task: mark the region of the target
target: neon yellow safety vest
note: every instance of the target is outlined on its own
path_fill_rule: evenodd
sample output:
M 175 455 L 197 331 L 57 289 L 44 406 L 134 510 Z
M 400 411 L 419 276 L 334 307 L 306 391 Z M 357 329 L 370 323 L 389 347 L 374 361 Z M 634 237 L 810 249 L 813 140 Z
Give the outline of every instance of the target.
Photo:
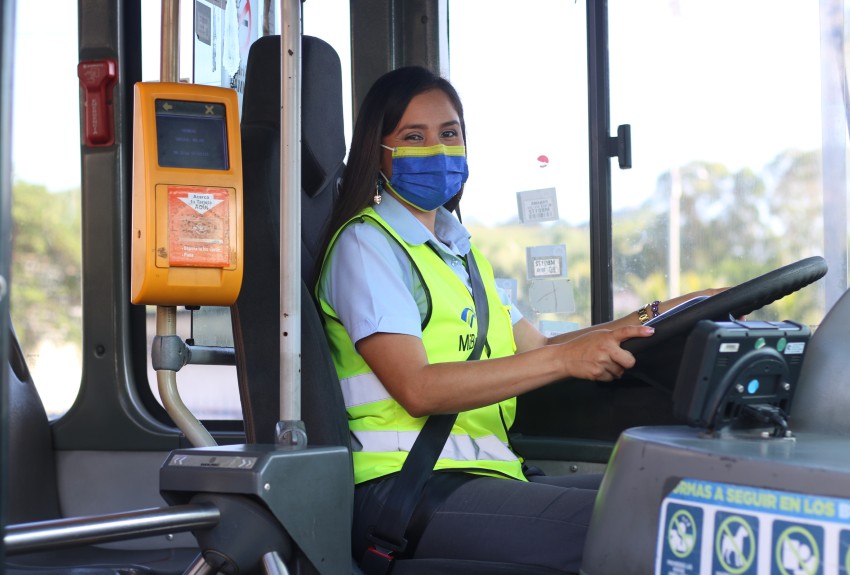
M 427 418 L 413 418 L 390 395 L 359 354 L 331 306 L 319 297 L 327 335 L 345 401 L 352 438 L 355 484 L 398 472 Z M 367 208 L 341 228 L 333 238 L 327 253 L 331 251 L 342 229 L 354 222 L 370 223 L 382 229 L 405 250 L 426 291 L 429 307 L 423 325 L 422 340 L 430 363 L 465 361 L 473 349 L 477 332 L 473 300 L 468 289 L 428 243 L 409 245 L 371 208 Z M 512 398 L 496 404 L 460 413 L 434 469 L 461 470 L 524 480 L 521 461 L 510 448 L 507 433 L 515 418 L 516 400 Z M 503 305 L 496 291 L 492 267 L 480 253 L 472 248 L 486 290 L 489 309 L 489 328 L 481 360 L 512 355 L 516 351 L 509 309 Z

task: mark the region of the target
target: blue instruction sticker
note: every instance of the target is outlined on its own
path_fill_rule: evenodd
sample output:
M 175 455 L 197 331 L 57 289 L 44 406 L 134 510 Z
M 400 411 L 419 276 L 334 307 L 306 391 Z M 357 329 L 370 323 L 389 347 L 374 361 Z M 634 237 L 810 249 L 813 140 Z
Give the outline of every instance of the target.
M 681 480 L 662 502 L 660 510 L 654 575 L 850 575 L 850 499 L 805 494 L 686 478 Z

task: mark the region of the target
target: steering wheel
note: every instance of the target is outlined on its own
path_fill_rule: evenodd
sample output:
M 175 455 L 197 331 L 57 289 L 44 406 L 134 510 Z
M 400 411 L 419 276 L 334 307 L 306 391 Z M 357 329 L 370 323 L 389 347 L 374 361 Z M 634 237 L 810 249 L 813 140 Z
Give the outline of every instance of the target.
M 702 320 L 727 321 L 731 318 L 744 316 L 802 288 L 824 276 L 828 269 L 825 259 L 819 256 L 813 256 L 769 272 L 698 302 L 652 324 L 656 333 L 648 338 L 634 338 L 623 342 L 621 347 L 635 354 L 636 366 L 626 372 L 625 377 L 630 376 L 671 391 L 675 385 L 679 364 L 687 337 L 696 324 Z

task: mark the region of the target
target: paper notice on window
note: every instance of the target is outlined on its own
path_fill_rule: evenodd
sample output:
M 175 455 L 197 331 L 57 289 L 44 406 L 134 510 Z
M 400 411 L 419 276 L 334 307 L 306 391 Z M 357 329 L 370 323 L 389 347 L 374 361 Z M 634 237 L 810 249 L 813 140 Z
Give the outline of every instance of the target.
M 529 285 L 529 304 L 536 313 L 574 313 L 576 308 L 575 303 L 572 283 L 568 280 L 541 281 L 532 281 Z
M 579 329 L 579 324 L 574 322 L 547 320 L 540 320 L 538 324 L 538 328 L 543 335 L 547 337 L 552 337 Z
M 498 288 L 502 289 L 507 295 L 511 303 L 515 304 L 517 300 L 517 295 L 518 283 L 516 279 L 510 278 L 495 278 L 495 282 Z
M 531 246 L 526 248 L 527 256 L 527 279 L 531 280 L 550 279 L 565 279 L 568 277 L 567 270 L 567 260 L 566 247 L 563 245 L 548 245 L 546 246 Z
M 517 192 L 518 213 L 521 223 L 534 223 L 552 221 L 557 221 L 559 218 L 556 192 L 555 188 L 548 188 L 544 189 Z

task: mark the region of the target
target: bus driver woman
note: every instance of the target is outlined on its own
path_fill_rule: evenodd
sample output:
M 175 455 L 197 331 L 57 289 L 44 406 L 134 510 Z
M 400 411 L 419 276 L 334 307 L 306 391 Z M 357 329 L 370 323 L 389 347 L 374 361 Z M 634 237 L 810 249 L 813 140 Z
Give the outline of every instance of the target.
M 654 329 L 642 325 L 638 313 L 609 323 L 547 339 L 497 291 L 490 263 L 471 245 L 468 231 L 442 206 L 458 194 L 468 175 L 462 105 L 452 84 L 422 67 L 406 67 L 387 73 L 374 84 L 361 105 L 340 195 L 330 224 L 327 248 L 316 289 L 349 417 L 356 485 L 352 549 L 359 558 L 369 546 L 367 536 L 417 435 L 429 414 L 460 413 L 412 519 L 407 556 L 505 562 L 549 572 L 578 572 L 584 540 L 600 478 L 596 476 L 547 477 L 541 475 L 525 478 L 522 461 L 511 449 L 507 433 L 515 417 L 515 396 L 567 377 L 607 381 L 618 378 L 636 361 L 619 343 L 632 337 L 650 337 Z M 474 307 L 464 255 L 473 250 L 489 304 L 489 327 L 480 361 L 466 361 L 470 351 L 458 345 L 459 335 L 470 333 L 469 315 L 461 310 Z M 654 305 L 656 315 L 693 295 Z

